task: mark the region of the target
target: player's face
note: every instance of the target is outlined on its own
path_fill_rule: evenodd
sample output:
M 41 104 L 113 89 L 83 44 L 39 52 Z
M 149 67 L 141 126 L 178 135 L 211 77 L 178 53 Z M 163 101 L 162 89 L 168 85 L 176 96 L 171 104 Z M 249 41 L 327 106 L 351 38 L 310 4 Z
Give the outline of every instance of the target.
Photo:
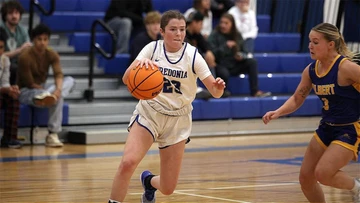
M 6 16 L 6 22 L 12 26 L 17 26 L 20 20 L 20 12 L 18 10 L 14 9 L 10 11 L 9 11 Z
M 220 20 L 220 29 L 223 34 L 229 34 L 231 30 L 232 23 L 228 18 L 222 17 Z
M 42 34 L 37 36 L 33 39 L 34 48 L 35 47 L 38 51 L 42 51 L 45 50 L 48 46 L 49 40 L 49 36 L 46 34 Z
M 171 19 L 167 25 L 165 26 L 165 30 L 160 29 L 160 32 L 164 40 L 167 51 L 174 52 L 178 51 L 182 46 L 186 33 L 186 24 L 184 20 L 182 19 Z
M 329 42 L 324 38 L 323 34 L 312 30 L 309 35 L 309 45 L 308 47 L 310 52 L 311 58 L 316 60 L 319 59 L 326 57 L 331 49 L 333 48 L 332 43 L 333 45 L 333 42 Z

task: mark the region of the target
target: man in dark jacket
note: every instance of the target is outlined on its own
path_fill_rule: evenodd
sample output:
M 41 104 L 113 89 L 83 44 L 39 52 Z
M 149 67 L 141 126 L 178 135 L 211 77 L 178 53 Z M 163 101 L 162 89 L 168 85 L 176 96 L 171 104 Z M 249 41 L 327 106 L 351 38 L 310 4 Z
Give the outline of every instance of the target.
M 138 32 L 144 29 L 143 19 L 143 15 L 149 11 L 153 10 L 152 5 L 152 0 L 112 0 L 106 12 L 104 20 L 115 33 L 117 37 L 117 53 L 129 53 L 129 44 L 131 32 Z

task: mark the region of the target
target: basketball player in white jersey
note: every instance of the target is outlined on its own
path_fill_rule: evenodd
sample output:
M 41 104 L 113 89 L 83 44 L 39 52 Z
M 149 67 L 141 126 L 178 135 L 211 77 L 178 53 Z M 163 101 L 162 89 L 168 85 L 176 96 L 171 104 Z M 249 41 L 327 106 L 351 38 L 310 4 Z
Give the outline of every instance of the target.
M 161 29 L 162 40 L 152 42 L 145 46 L 134 61 L 128 68 L 123 77 L 123 81 L 126 85 L 129 70 L 137 66 L 149 68 L 155 68 L 153 64 L 157 65 L 164 76 L 164 87 L 162 92 L 156 97 L 150 100 L 140 100 L 131 119 L 129 126 L 129 134 L 125 145 L 124 154 L 117 172 L 113 181 L 112 190 L 109 201 L 111 203 L 116 203 L 124 201 L 130 180 L 137 166 L 144 157 L 151 146 L 154 142 L 158 142 L 160 157 L 160 175 L 156 176 L 148 171 L 144 171 L 141 175 L 141 182 L 145 191 L 141 198 L 141 202 L 155 202 L 155 191 L 158 190 L 164 195 L 168 195 L 172 194 L 176 187 L 180 171 L 185 145 L 189 140 L 189 136 L 191 132 L 192 120 L 191 112 L 193 108 L 191 104 L 195 97 L 197 88 L 196 82 L 198 78 L 203 82 L 213 97 L 218 98 L 222 96 L 225 86 L 225 82 L 220 78 L 214 78 L 211 73 L 205 61 L 195 48 L 189 44 L 184 42 L 186 31 L 186 21 L 183 15 L 177 11 L 166 11 L 162 16 L 160 25 Z

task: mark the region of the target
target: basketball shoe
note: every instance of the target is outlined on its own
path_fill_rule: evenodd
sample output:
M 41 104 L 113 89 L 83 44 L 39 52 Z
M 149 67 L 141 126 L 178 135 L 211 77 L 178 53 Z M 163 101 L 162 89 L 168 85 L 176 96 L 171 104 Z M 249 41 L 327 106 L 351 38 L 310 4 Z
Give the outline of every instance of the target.
M 354 193 L 353 200 L 354 198 L 354 203 L 360 203 L 360 187 L 358 187 L 356 191 Z M 358 178 L 354 180 L 357 182 L 356 184 L 360 185 L 360 178 Z
M 143 171 L 140 177 L 140 180 L 144 189 L 144 192 L 141 198 L 141 203 L 155 203 L 155 195 L 156 189 L 154 188 L 147 188 L 145 185 L 145 180 L 148 176 L 153 175 L 151 172 L 146 170 L 147 171 Z

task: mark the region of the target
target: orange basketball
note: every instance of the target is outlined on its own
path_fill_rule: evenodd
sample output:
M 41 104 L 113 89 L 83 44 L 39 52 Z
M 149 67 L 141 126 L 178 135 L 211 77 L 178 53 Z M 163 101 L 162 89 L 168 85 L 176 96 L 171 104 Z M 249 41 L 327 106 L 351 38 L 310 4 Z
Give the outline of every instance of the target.
M 140 68 L 139 66 L 136 67 L 130 70 L 127 83 L 127 87 L 129 91 L 135 98 L 144 100 L 151 99 L 155 97 L 162 91 L 163 87 L 163 76 L 157 66 L 156 65 L 154 69 L 150 68 L 146 69 L 145 67 Z

